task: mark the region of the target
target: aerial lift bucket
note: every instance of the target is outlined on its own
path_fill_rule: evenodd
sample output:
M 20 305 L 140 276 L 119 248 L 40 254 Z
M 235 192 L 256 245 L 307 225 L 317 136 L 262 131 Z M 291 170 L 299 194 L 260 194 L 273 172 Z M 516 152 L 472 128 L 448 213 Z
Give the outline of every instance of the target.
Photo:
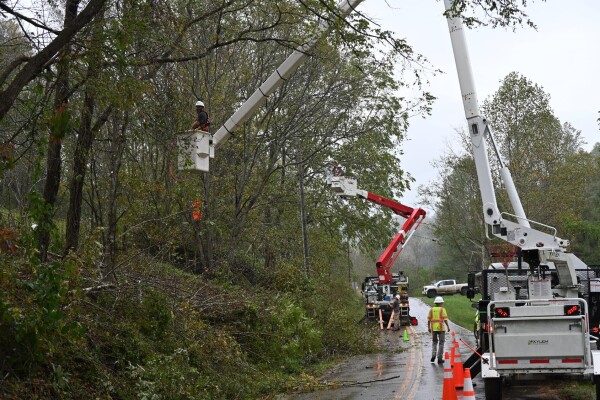
M 197 130 L 191 130 L 177 136 L 178 162 L 178 169 L 181 171 L 209 171 L 209 158 L 214 157 L 214 148 L 212 144 L 212 135 L 208 132 Z

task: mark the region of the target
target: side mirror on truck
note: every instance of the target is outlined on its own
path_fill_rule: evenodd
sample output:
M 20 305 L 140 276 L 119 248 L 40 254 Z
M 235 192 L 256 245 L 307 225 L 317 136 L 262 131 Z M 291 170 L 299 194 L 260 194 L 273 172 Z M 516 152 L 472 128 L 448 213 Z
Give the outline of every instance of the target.
M 473 273 L 469 273 L 468 276 L 467 287 L 467 291 L 466 295 L 469 300 L 473 299 L 475 296 L 475 274 Z

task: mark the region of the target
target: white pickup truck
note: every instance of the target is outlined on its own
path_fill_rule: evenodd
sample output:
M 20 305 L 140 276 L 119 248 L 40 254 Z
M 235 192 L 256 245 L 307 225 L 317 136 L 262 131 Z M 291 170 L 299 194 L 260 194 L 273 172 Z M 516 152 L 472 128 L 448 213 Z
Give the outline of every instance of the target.
M 430 298 L 440 295 L 459 293 L 466 296 L 468 283 L 457 284 L 455 280 L 441 280 L 434 284 L 425 286 L 423 288 L 422 294 Z

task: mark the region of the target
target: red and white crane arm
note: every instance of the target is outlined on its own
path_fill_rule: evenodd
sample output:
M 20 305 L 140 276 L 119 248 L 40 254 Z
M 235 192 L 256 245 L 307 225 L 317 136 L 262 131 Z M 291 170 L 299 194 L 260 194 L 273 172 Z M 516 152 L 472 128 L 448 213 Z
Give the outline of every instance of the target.
M 356 179 L 343 177 L 332 177 L 331 184 L 333 190 L 342 198 L 355 197 L 363 198 L 372 202 L 390 209 L 396 214 L 401 216 L 406 219 L 400 230 L 395 236 L 381 255 L 376 262 L 377 272 L 379 283 L 386 284 L 392 282 L 391 268 L 409 240 L 414 232 L 419 226 L 427 214 L 423 209 L 410 207 L 396 201 L 357 188 Z

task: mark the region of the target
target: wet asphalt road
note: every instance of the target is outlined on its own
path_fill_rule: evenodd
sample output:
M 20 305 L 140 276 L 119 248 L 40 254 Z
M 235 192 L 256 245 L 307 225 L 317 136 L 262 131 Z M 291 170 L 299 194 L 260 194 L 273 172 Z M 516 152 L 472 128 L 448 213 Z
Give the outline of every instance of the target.
M 336 389 L 291 395 L 285 399 L 292 400 L 315 399 L 360 399 L 431 400 L 438 400 L 442 398 L 443 373 L 443 364 L 431 363 L 431 339 L 427 329 L 427 315 L 429 306 L 417 299 L 411 299 L 411 315 L 416 316 L 419 322 L 418 326 L 405 327 L 408 331 L 408 341 L 403 341 L 403 330 L 395 332 L 385 330 L 381 332 L 381 341 L 391 349 L 390 353 L 352 357 L 336 367 L 323 378 L 328 381 L 340 383 L 340 387 Z M 474 341 L 472 333 L 452 323 L 450 328 L 456 332 L 457 339 L 462 338 L 473 347 Z M 451 336 L 447 334 L 446 349 L 450 349 Z M 474 390 L 483 390 L 481 381 Z M 394 349 L 403 349 L 395 353 Z M 463 354 L 463 361 L 467 358 Z
M 418 326 L 407 327 L 409 341 L 403 341 L 403 331 L 395 332 L 385 330 L 381 332 L 381 341 L 393 351 L 383 354 L 367 355 L 352 357 L 331 370 L 322 380 L 337 384 L 336 388 L 308 393 L 299 393 L 285 397 L 286 400 L 376 399 L 413 400 L 442 400 L 443 376 L 443 364 L 431 363 L 431 338 L 427 331 L 427 314 L 430 307 L 414 297 L 411 301 L 411 315 L 417 317 L 419 322 Z M 504 399 L 519 400 L 542 399 L 557 399 L 553 393 L 543 393 L 543 385 L 522 382 L 503 389 Z M 474 348 L 474 338 L 472 332 L 450 322 L 451 328 L 455 332 L 457 340 L 462 339 Z M 478 377 L 473 379 L 475 395 L 477 399 L 485 399 L 483 381 Z M 461 351 L 463 363 L 468 357 L 470 352 L 461 342 Z M 450 349 L 451 337 L 447 334 L 445 349 Z M 462 391 L 458 390 L 458 399 L 462 399 Z

